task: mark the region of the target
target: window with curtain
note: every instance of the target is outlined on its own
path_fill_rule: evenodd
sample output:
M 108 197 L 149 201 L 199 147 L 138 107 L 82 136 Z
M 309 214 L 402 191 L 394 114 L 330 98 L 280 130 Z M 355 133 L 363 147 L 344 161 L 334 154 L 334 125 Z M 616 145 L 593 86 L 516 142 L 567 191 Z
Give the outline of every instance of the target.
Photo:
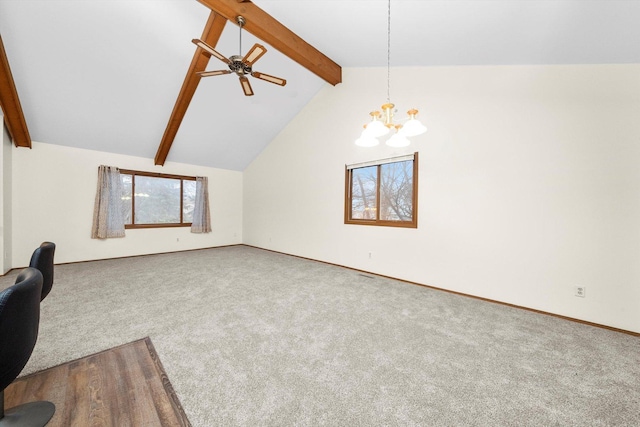
M 193 221 L 196 202 L 197 178 L 192 176 L 171 175 L 123 169 L 120 172 L 123 190 L 122 201 L 124 216 L 125 228 L 191 227 Z
M 124 237 L 125 228 L 191 227 L 192 233 L 207 233 L 211 231 L 211 224 L 208 193 L 208 177 L 182 176 L 121 169 L 101 165 L 99 172 L 98 191 L 96 197 L 92 238 Z
M 417 228 L 418 160 L 418 152 L 414 154 L 345 166 L 345 224 L 351 224 L 387 226 Z
M 96 195 L 94 206 L 94 213 L 91 237 L 95 239 L 100 239 L 124 237 L 125 233 L 124 217 L 122 206 L 122 185 L 119 168 L 101 165 L 98 170 L 98 179 Z

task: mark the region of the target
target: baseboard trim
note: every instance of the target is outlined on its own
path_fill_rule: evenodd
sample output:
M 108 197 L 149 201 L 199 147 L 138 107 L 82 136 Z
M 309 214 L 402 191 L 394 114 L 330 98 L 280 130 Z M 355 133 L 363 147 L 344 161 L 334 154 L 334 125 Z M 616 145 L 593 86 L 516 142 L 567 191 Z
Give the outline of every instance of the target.
M 251 245 L 245 244 L 234 244 L 230 245 L 226 245 L 202 248 L 188 249 L 177 251 L 164 252 L 149 254 L 144 254 L 100 259 L 58 263 L 55 265 L 63 265 L 117 259 L 133 258 L 147 256 L 205 250 L 222 248 L 240 246 L 244 246 L 266 251 L 322 263 L 376 276 L 398 281 L 416 286 L 418 286 L 478 300 L 502 305 L 527 311 L 558 318 L 582 324 L 625 334 L 640 338 L 640 333 L 571 317 L 527 307 L 473 295 L 438 287 L 380 274 L 343 265 L 315 259 Z M 5 273 L 5 275 L 10 273 L 14 270 L 25 268 L 26 267 L 17 267 L 11 269 Z
M 233 244 L 229 245 L 225 245 L 209 247 L 189 249 L 174 251 L 163 252 L 144 254 L 133 255 L 123 256 L 108 258 L 104 258 L 87 260 L 77 261 L 73 261 L 61 263 L 56 263 L 53 265 L 65 265 L 85 263 L 87 262 L 102 261 L 133 258 L 166 254 L 188 252 L 221 248 L 239 246 L 243 246 L 243 244 Z M 15 270 L 22 270 L 28 266 L 22 267 L 14 267 L 7 271 L 4 275 L 0 275 L 0 277 L 4 276 L 9 274 Z
M 251 247 L 257 249 L 290 256 L 298 258 L 322 263 L 348 269 L 354 271 L 388 279 L 394 280 L 412 285 L 449 293 L 478 300 L 501 305 L 558 318 L 569 321 L 625 334 L 640 338 L 640 333 L 610 326 L 596 323 L 558 314 L 496 300 L 491 299 L 438 287 L 389 276 L 379 274 L 368 271 L 342 265 L 278 251 L 245 244 L 243 246 Z

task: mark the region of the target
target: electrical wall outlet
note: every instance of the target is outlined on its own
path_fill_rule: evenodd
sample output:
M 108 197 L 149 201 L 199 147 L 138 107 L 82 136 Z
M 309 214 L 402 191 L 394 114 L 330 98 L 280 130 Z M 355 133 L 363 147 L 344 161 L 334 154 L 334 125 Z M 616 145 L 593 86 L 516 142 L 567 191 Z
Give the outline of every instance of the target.
M 576 286 L 575 289 L 575 296 L 584 298 L 586 295 L 586 287 L 582 286 Z

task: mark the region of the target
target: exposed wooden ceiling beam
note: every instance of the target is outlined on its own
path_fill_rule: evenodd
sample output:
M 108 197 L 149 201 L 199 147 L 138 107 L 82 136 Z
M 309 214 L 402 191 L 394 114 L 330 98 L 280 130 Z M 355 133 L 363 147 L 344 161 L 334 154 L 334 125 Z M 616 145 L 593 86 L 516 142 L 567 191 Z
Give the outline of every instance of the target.
M 197 0 L 212 10 L 201 39 L 212 47 L 216 46 L 225 24 L 228 19 L 235 23 L 237 15 L 242 15 L 247 21 L 243 28 L 261 40 L 269 44 L 282 53 L 333 85 L 342 82 L 341 67 L 258 7 L 249 0 Z M 197 48 L 155 157 L 155 165 L 164 165 L 170 149 L 200 80 L 199 71 L 204 71 L 210 56 L 200 48 Z
M 334 86 L 342 81 L 341 70 L 340 66 L 298 36 L 274 18 L 262 10 L 250 1 L 232 0 L 197 0 L 201 3 L 235 23 L 238 15 L 242 16 L 247 20 L 243 28 L 261 40 L 269 44 L 282 53 Z
M 11 137 L 16 147 L 26 147 L 31 148 L 31 139 L 28 130 L 23 112 L 13 78 L 4 46 L 0 35 L 0 102 L 4 115 L 4 119 Z
M 204 71 L 208 63 L 210 56 L 207 52 L 198 47 L 195 53 L 175 104 L 172 113 L 155 157 L 155 165 L 164 165 L 170 149 L 183 119 L 194 94 L 201 78 L 196 72 Z M 209 16 L 204 30 L 201 39 L 208 44 L 215 47 L 227 21 L 225 17 L 212 11 Z

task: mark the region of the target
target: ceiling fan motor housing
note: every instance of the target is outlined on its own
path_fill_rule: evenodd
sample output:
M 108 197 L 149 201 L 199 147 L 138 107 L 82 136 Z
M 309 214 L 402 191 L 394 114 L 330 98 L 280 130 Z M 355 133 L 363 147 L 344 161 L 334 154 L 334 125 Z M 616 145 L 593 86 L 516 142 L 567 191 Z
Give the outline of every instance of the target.
M 233 72 L 240 76 L 245 76 L 243 75 L 251 74 L 252 70 L 252 66 L 245 64 L 242 60 L 242 56 L 238 55 L 234 55 L 229 58 L 230 62 L 229 69 Z

